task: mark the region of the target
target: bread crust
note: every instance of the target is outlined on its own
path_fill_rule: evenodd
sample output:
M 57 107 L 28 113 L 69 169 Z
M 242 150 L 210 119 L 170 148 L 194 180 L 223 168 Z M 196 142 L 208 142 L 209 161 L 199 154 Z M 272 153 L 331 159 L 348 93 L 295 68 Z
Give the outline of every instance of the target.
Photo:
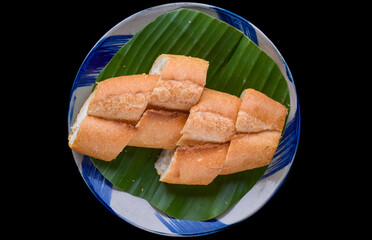
M 260 167 L 264 166 L 269 164 L 274 155 L 278 145 L 281 136 L 281 132 L 277 131 L 262 131 L 257 133 L 242 134 L 238 134 L 233 137 L 231 141 L 224 165 L 220 174 L 225 175 L 243 171 Z
M 205 185 L 209 184 L 219 175 L 230 174 L 264 166 L 270 163 L 276 151 L 284 124 L 288 109 L 280 103 L 253 89 L 247 89 L 242 93 L 241 98 L 225 93 L 205 88 L 206 79 L 209 63 L 202 59 L 177 55 L 163 54 L 157 58 L 150 73 L 156 75 L 148 75 L 144 74 L 116 77 L 99 82 L 95 90 L 84 105 L 82 113 L 78 115 L 79 123 L 73 125 L 69 140 L 69 147 L 78 152 L 106 161 L 110 161 L 116 158 L 126 145 L 140 147 L 170 149 L 173 155 L 170 162 L 158 161 L 161 176 L 160 181 L 174 184 Z
M 149 103 L 149 107 L 152 108 L 169 110 L 188 111 L 197 103 L 203 91 L 203 87 L 190 81 L 184 81 L 166 80 L 160 79 L 151 95 Z
M 95 94 L 88 108 L 88 114 L 92 116 L 135 124 L 138 122 L 146 107 L 152 92 L 160 76 L 158 75 L 137 74 L 139 75 L 132 75 L 116 77 L 99 82 L 95 90 Z
M 72 143 L 70 141 L 69 144 L 70 148 L 80 153 L 106 161 L 110 161 L 116 158 L 117 156 L 124 148 L 136 132 L 136 128 L 128 124 L 115 121 L 108 120 L 96 117 L 87 115 L 82 122 L 79 128 L 75 139 Z
M 285 121 L 288 110 L 285 106 L 262 93 L 253 89 L 246 89 L 242 94 L 243 98 L 236 123 L 236 128 L 237 132 L 243 133 L 260 132 L 258 131 L 271 130 L 282 131 Z
M 206 83 L 206 78 L 209 65 L 208 61 L 198 58 L 180 55 L 162 54 L 155 60 L 154 65 L 159 61 L 161 61 L 166 58 L 165 62 L 164 60 L 165 65 L 162 70 L 160 75 L 162 80 L 172 80 L 183 81 L 187 80 L 197 84 L 203 87 Z
M 183 111 L 189 111 L 198 101 L 203 91 L 203 88 L 206 83 L 206 79 L 209 63 L 202 59 L 178 55 L 162 54 L 156 59 L 150 72 L 150 74 L 155 73 L 160 74 L 160 78 L 156 85 L 154 90 L 151 95 L 149 105 L 152 108 Z
M 232 137 L 235 133 L 235 128 L 233 120 L 222 116 L 218 114 L 206 112 L 192 112 L 189 116 L 184 127 L 181 132 L 182 136 L 180 140 L 177 142 L 177 146 L 189 145 L 189 146 L 206 143 L 224 143 L 230 141 Z
M 238 97 L 225 93 L 205 88 L 199 101 L 190 111 L 190 115 L 186 122 L 185 126 L 181 132 L 182 136 L 177 145 L 182 146 L 187 145 L 191 146 L 199 144 L 212 143 L 224 143 L 230 141 L 235 132 L 235 123 L 241 102 L 241 101 Z
M 229 146 L 229 142 L 224 144 L 210 144 L 188 147 L 190 146 L 185 146 L 177 148 L 174 154 L 173 159 L 167 173 L 160 178 L 160 181 L 175 184 L 200 185 L 207 185 L 213 181 L 219 174 L 227 153 Z
M 231 119 L 235 124 L 241 103 L 241 99 L 233 95 L 226 93 L 206 88 L 205 88 L 198 102 L 189 112 L 205 112 L 216 113 L 224 117 Z
M 137 128 L 137 132 L 129 142 L 128 145 L 131 146 L 153 148 L 174 149 L 178 140 L 181 136 L 181 131 L 187 119 L 188 115 L 187 113 L 179 112 L 172 112 L 160 110 L 149 109 L 144 113 L 136 127 Z

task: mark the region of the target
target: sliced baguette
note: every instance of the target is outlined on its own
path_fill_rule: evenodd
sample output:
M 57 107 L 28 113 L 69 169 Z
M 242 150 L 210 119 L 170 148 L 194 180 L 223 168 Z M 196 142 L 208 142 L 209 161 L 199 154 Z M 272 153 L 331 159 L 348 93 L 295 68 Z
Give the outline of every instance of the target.
M 130 146 L 153 148 L 174 149 L 178 140 L 180 139 L 181 135 L 181 131 L 184 126 L 187 119 L 188 115 L 187 113 L 179 112 L 176 111 L 172 112 L 162 110 L 158 110 L 150 109 L 145 112 L 136 126 L 137 130 L 136 134 L 133 137 L 128 144 Z
M 209 65 L 208 61 L 198 58 L 179 55 L 165 54 L 161 54 L 155 61 L 149 73 L 150 74 L 160 75 L 161 79 L 166 80 L 186 81 L 190 81 L 200 86 L 204 86 L 206 82 L 206 78 Z
M 224 144 L 208 144 L 190 147 L 186 146 L 180 147 L 175 150 L 167 151 L 169 150 L 164 150 L 155 165 L 156 170 L 160 176 L 160 181 L 173 184 L 202 185 L 207 185 L 213 181 L 220 173 L 223 164 L 229 147 L 229 143 Z
M 106 161 L 110 161 L 116 158 L 118 154 L 122 151 L 136 131 L 136 128 L 128 124 L 104 119 L 87 115 L 88 106 L 95 92 L 93 92 L 84 104 L 78 115 L 69 135 L 69 145 L 71 149 L 80 153 Z
M 182 136 L 177 145 L 180 146 L 188 145 L 189 146 L 208 143 L 224 143 L 230 141 L 235 132 L 235 125 L 241 101 L 238 97 L 225 93 L 205 88 L 199 101 L 190 111 L 190 115 L 186 122 L 185 126 L 181 132 Z
M 225 175 L 243 171 L 260 167 L 264 166 L 269 164 L 274 155 L 278 145 L 281 136 L 281 132 L 277 131 L 263 131 L 256 133 L 242 134 L 238 134 L 233 137 L 230 143 L 230 145 L 222 170 L 220 174 Z
M 149 74 L 153 74 L 160 75 L 160 78 L 155 87 L 151 95 L 149 103 L 150 108 L 157 109 L 175 110 L 182 111 L 189 111 L 198 101 L 203 91 L 203 88 L 206 83 L 206 77 L 209 64 L 207 61 L 197 58 L 178 55 L 162 54 L 155 61 Z
M 146 108 L 151 94 L 159 78 L 159 75 L 154 75 L 141 74 L 137 75 L 132 75 L 116 77 L 99 82 L 95 90 L 95 94 L 88 108 L 88 115 L 129 123 L 135 125 L 139 120 Z
M 286 107 L 280 103 L 270 98 L 264 94 L 260 92 L 253 89 L 245 89 L 241 95 L 242 101 L 238 115 L 236 123 L 236 128 L 237 132 L 242 133 L 247 133 L 258 132 L 266 130 L 275 130 L 281 132 L 284 126 L 286 116 L 288 111 Z

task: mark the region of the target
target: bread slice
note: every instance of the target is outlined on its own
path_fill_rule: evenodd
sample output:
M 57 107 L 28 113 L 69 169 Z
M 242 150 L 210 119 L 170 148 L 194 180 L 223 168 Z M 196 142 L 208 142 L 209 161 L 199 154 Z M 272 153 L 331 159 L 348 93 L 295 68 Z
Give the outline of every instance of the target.
M 189 147 L 187 146 L 180 147 L 175 150 L 164 150 L 155 164 L 155 168 L 160 176 L 160 181 L 173 184 L 202 185 L 207 185 L 213 181 L 220 173 L 223 164 L 229 147 L 229 143 L 224 144 L 209 144 Z
M 190 81 L 201 86 L 204 86 L 206 82 L 206 78 L 209 65 L 208 61 L 198 58 L 179 55 L 165 54 L 161 54 L 155 61 L 149 73 L 150 74 L 160 75 L 161 79 L 166 80 L 186 81 Z
M 206 88 L 205 88 L 198 102 L 189 112 L 208 112 L 218 114 L 223 117 L 228 118 L 235 122 L 237 118 L 237 116 L 241 103 L 241 99 L 233 95 L 226 93 Z
M 257 133 L 242 134 L 238 134 L 233 137 L 230 144 L 224 165 L 220 174 L 225 175 L 243 171 L 260 167 L 264 166 L 269 164 L 274 155 L 278 145 L 281 136 L 281 132 L 277 131 L 262 131 Z
M 178 140 L 181 136 L 181 131 L 184 126 L 187 119 L 188 115 L 187 113 L 174 111 L 172 112 L 162 110 L 158 110 L 150 109 L 145 112 L 140 120 L 136 126 L 137 130 L 136 134 L 133 137 L 128 144 L 130 146 L 153 148 L 174 149 Z
M 202 59 L 180 55 L 162 54 L 155 61 L 149 74 L 153 74 L 160 75 L 160 78 L 155 87 L 150 97 L 149 106 L 154 109 L 176 110 L 181 111 L 189 111 L 198 101 L 203 91 L 203 88 L 206 83 L 206 77 L 209 64 L 208 62 Z
M 95 94 L 88 108 L 88 113 L 89 115 L 117 121 L 126 122 L 135 125 L 139 120 L 146 108 L 151 94 L 159 78 L 159 75 L 154 75 L 141 74 L 137 75 L 132 75 L 116 77 L 99 82 L 95 90 Z
M 150 108 L 159 109 L 169 110 L 184 111 L 190 111 L 191 107 L 195 105 L 199 99 L 203 91 L 203 87 L 196 84 L 190 81 L 186 81 L 164 80 L 160 79 L 158 82 L 154 90 L 151 95 L 149 103 Z
M 285 120 L 288 110 L 285 106 L 262 93 L 253 89 L 247 89 L 241 94 L 242 101 L 238 115 L 236 123 L 236 128 L 237 132 L 242 133 L 247 133 L 258 132 L 266 130 L 275 130 L 281 132 L 284 126 Z
M 68 138 L 69 140 L 69 145 L 71 149 L 80 153 L 106 161 L 110 161 L 116 158 L 118 154 L 122 151 L 136 131 L 136 128 L 128 124 L 104 119 L 87 115 L 88 106 L 95 92 L 93 92 L 84 104 L 78 115 L 76 120 L 72 127 Z
M 181 132 L 182 136 L 177 145 L 180 146 L 188 145 L 189 146 L 208 143 L 224 143 L 230 141 L 235 132 L 235 125 L 241 101 L 238 97 L 225 93 L 205 88 L 199 101 L 190 111 L 190 115 L 186 122 L 185 126 Z
M 232 137 L 235 133 L 235 128 L 234 123 L 231 119 L 221 116 L 217 114 L 206 112 L 192 112 L 189 116 L 184 127 L 181 132 L 182 136 L 180 140 L 177 142 L 177 146 L 182 146 L 186 145 L 190 146 L 208 143 L 222 143 L 230 141 Z

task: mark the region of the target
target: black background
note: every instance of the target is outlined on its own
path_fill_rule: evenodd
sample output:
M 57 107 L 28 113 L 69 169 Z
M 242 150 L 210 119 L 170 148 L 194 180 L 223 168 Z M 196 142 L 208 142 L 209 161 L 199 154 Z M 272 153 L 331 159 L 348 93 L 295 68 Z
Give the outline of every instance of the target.
M 339 141 L 339 128 L 332 124 L 331 116 L 339 115 L 339 97 L 329 93 L 337 92 L 341 78 L 333 73 L 343 69 L 342 64 L 333 64 L 340 47 L 338 38 L 348 30 L 347 17 L 353 11 L 316 2 L 299 2 L 284 3 L 278 0 L 274 3 L 242 1 L 199 1 L 229 10 L 245 18 L 261 30 L 276 46 L 286 61 L 293 75 L 300 103 L 301 117 L 301 133 L 297 153 L 289 174 L 280 188 L 267 204 L 255 214 L 242 222 L 217 233 L 202 237 L 207 239 L 245 237 L 265 238 L 274 237 L 325 237 L 348 232 L 349 228 L 342 228 L 339 224 L 350 220 L 347 214 L 352 211 L 344 201 L 345 189 L 350 189 L 348 181 L 333 176 L 335 169 L 334 161 L 338 161 L 334 148 L 343 149 L 344 143 Z M 142 239 L 155 239 L 163 237 L 139 229 L 125 222 L 113 214 L 95 198 L 81 177 L 67 143 L 67 118 L 70 90 L 80 66 L 91 49 L 104 34 L 123 19 L 137 12 L 170 1 L 124 1 L 110 1 L 62 3 L 35 6 L 39 11 L 32 12 L 26 20 L 30 20 L 28 28 L 33 44 L 28 40 L 18 46 L 27 57 L 25 64 L 38 64 L 28 76 L 35 74 L 42 77 L 36 80 L 31 77 L 26 80 L 39 90 L 32 100 L 39 102 L 35 113 L 37 122 L 33 125 L 30 142 L 35 142 L 37 136 L 45 139 L 32 154 L 38 156 L 40 167 L 25 177 L 17 189 L 22 192 L 20 199 L 22 211 L 16 214 L 15 224 L 21 223 L 32 227 L 27 230 L 29 234 L 67 237 L 71 236 L 108 238 L 115 236 L 127 239 L 138 237 Z M 29 195 L 22 193 L 32 185 Z M 339 12 L 338 17 L 331 13 Z M 54 104 L 51 109 L 47 104 Z

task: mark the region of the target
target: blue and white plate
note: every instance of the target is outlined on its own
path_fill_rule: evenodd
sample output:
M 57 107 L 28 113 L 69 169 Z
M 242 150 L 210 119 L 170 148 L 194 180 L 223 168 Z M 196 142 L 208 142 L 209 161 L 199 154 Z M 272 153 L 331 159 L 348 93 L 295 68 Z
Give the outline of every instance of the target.
M 180 220 L 170 217 L 151 206 L 146 200 L 133 196 L 116 188 L 100 174 L 88 157 L 73 151 L 75 161 L 85 181 L 95 196 L 112 212 L 125 221 L 137 227 L 147 231 L 163 235 L 178 236 L 195 236 L 209 234 L 223 229 L 230 225 L 243 221 L 260 209 L 273 195 L 278 189 L 288 173 L 293 162 L 299 140 L 300 128 L 300 119 L 299 104 L 294 83 L 289 69 L 280 53 L 267 37 L 257 28 L 245 19 L 229 11 L 210 5 L 194 3 L 172 3 L 158 6 L 141 11 L 127 18 L 115 26 L 104 35 L 92 49 L 84 61 L 77 75 L 71 91 L 68 119 L 68 127 L 71 127 L 82 105 L 90 93 L 98 75 L 118 50 L 133 37 L 135 33 L 163 13 L 180 8 L 187 8 L 197 10 L 224 21 L 244 33 L 274 60 L 283 74 L 288 84 L 290 96 L 290 109 L 284 134 L 274 157 L 262 178 L 257 183 L 242 199 L 224 213 L 213 219 L 206 221 L 192 221 Z

